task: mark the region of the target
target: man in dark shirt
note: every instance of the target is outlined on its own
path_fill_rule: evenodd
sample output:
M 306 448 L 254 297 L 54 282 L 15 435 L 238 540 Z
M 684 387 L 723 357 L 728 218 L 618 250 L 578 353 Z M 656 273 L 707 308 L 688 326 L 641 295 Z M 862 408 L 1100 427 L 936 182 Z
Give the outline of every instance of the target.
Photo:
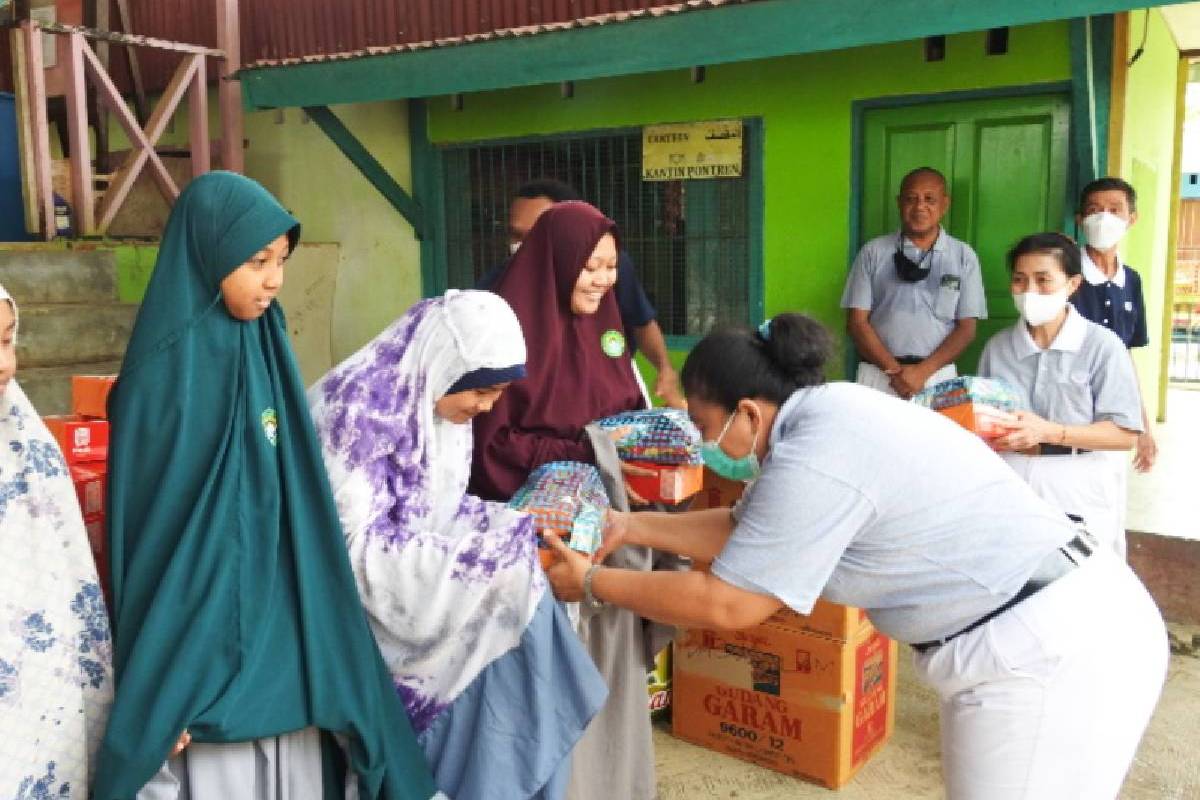
M 1104 177 L 1091 182 L 1082 189 L 1079 208 L 1075 218 L 1085 244 L 1081 249 L 1083 282 L 1070 300 L 1084 317 L 1115 332 L 1129 349 L 1147 346 L 1149 342 L 1141 280 L 1137 272 L 1121 262 L 1118 246 L 1128 229 L 1137 221 L 1136 192 L 1130 184 L 1120 178 Z M 1145 405 L 1143 391 L 1143 424 L 1145 432 L 1138 437 L 1135 467 L 1140 472 L 1148 472 L 1156 461 L 1157 449 Z
M 679 387 L 677 373 L 670 361 L 665 339 L 656 319 L 656 313 L 639 280 L 632 260 L 625 250 L 619 252 L 617 282 L 614 289 L 629 346 L 631 358 L 639 348 L 658 373 L 653 392 L 669 406 L 685 409 L 686 403 Z M 554 203 L 581 200 L 581 196 L 567 184 L 552 179 L 539 179 L 525 184 L 518 189 L 510 207 L 509 220 L 510 251 L 515 252 L 540 215 Z M 493 267 L 478 281 L 475 288 L 490 290 L 504 271 L 506 262 Z

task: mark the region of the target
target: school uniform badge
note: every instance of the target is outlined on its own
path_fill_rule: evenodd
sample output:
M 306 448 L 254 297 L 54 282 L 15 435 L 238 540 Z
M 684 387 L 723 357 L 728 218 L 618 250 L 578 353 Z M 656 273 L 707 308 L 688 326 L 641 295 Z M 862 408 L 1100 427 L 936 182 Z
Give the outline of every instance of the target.
M 278 421 L 276 411 L 272 408 L 268 408 L 262 412 L 261 418 L 261 422 L 266 438 L 272 446 L 276 446 L 277 442 L 278 426 Z
M 611 358 L 617 358 L 623 355 L 626 351 L 626 343 L 624 335 L 621 332 L 614 329 L 609 329 L 602 334 L 601 339 L 601 344 L 603 352 Z

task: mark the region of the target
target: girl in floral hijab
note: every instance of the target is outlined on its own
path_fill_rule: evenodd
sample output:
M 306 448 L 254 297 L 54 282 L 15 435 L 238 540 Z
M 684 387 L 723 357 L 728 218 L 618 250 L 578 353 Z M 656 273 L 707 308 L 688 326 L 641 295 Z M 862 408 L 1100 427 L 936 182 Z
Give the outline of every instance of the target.
M 603 681 L 550 593 L 538 560 L 533 520 L 527 515 L 467 494 L 472 448 L 472 418 L 489 410 L 508 385 L 525 377 L 526 350 L 519 322 L 504 300 L 488 292 L 454 292 L 421 302 L 309 390 L 309 400 L 361 597 L 378 644 L 432 768 L 439 789 L 457 800 L 559 798 L 565 789 L 571 749 L 605 699 Z
M 86 798 L 112 695 L 111 663 L 112 649 L 107 615 L 75 492 L 62 453 L 14 378 L 16 362 L 17 307 L 7 292 L 0 286 L 0 797 Z

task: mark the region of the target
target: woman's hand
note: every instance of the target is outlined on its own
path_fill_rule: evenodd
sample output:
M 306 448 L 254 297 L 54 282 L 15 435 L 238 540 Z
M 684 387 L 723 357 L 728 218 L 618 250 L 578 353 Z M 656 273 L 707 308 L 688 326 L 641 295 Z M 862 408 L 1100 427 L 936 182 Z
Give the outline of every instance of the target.
M 665 366 L 658 371 L 654 391 L 655 395 L 663 399 L 666 405 L 671 408 L 687 410 L 687 403 L 679 385 L 678 375 L 672 367 Z
M 1031 411 L 1019 410 L 1013 413 L 1013 420 L 1008 422 L 1009 432 L 995 440 L 994 446 L 997 450 L 1008 451 L 1025 451 L 1044 443 L 1057 444 L 1061 443 L 1065 429 L 1063 425 L 1046 420 Z
M 583 582 L 585 574 L 592 564 L 588 557 L 567 547 L 555 533 L 544 532 L 543 539 L 557 557 L 556 562 L 545 570 L 556 598 L 565 602 L 579 602 L 583 597 Z
M 657 473 L 652 470 L 621 461 L 621 469 L 624 476 L 645 477 L 655 477 Z M 637 507 L 649 505 L 651 502 L 644 498 L 630 487 L 628 481 L 624 481 L 625 489 L 630 505 Z
M 185 730 L 181 734 L 178 740 L 171 750 L 169 757 L 175 757 L 181 753 L 190 745 L 192 738 L 189 732 Z
M 630 522 L 630 513 L 609 509 L 606 515 L 604 529 L 602 533 L 602 543 L 593 555 L 591 559 L 593 563 L 601 563 L 613 552 L 628 543 L 628 538 Z

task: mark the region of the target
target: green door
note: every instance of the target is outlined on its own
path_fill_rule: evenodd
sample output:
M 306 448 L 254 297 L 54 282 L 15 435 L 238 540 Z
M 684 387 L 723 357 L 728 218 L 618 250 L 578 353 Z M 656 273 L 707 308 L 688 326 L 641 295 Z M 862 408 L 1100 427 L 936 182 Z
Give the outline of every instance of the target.
M 943 225 L 952 235 L 971 244 L 980 258 L 990 318 L 980 324 L 975 342 L 957 362 L 960 374 L 972 374 L 983 345 L 993 333 L 1012 324 L 1017 317 L 1010 295 L 1005 253 L 1021 236 L 1033 232 L 1062 229 L 1068 170 L 1069 104 L 1065 95 L 1036 95 L 1030 96 L 873 109 L 864 113 L 860 243 L 899 227 L 896 198 L 901 177 L 916 166 L 932 166 L 944 172 L 950 184 L 952 203 Z

